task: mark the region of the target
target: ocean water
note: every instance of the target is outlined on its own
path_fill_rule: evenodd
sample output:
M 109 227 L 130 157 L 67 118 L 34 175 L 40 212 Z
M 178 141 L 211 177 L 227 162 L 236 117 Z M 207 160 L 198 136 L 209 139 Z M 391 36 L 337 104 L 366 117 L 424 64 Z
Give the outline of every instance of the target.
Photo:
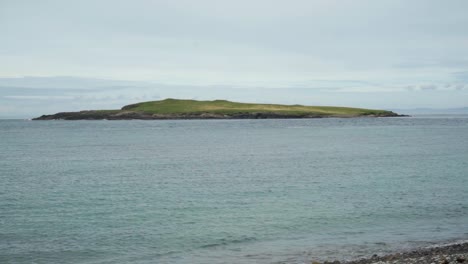
M 46 121 L 0 120 L 0 263 L 308 263 L 312 260 L 346 259 L 411 248 L 468 239 L 468 116 L 439 117 L 274 120 L 108 121 Z

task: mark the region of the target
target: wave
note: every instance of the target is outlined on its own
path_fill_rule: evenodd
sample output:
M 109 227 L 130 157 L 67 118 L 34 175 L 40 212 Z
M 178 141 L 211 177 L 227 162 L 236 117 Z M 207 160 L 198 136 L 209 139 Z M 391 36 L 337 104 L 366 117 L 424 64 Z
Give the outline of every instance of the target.
M 218 239 L 217 242 L 213 243 L 207 244 L 200 246 L 200 248 L 209 248 L 221 246 L 226 246 L 226 245 L 243 243 L 256 241 L 258 240 L 254 237 L 243 237 L 245 238 L 233 239 Z

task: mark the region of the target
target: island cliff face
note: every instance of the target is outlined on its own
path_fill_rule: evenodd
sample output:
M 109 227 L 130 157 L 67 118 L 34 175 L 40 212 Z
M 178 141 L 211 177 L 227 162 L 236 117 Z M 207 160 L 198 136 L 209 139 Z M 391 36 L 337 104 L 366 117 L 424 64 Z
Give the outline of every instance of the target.
M 390 111 L 342 107 L 318 106 L 287 105 L 269 104 L 255 104 L 231 102 L 223 100 L 205 101 L 167 99 L 163 100 L 139 103 L 125 106 L 119 110 L 93 110 L 74 112 L 62 112 L 50 115 L 43 115 L 32 120 L 131 120 L 135 119 L 146 120 L 185 119 L 261 119 L 284 118 L 313 118 L 336 117 L 393 117 L 402 116 Z

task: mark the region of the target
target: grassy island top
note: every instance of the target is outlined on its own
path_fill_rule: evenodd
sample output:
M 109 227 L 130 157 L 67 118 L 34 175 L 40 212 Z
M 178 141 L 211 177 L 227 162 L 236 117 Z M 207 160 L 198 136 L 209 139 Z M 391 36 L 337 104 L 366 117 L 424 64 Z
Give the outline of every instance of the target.
M 241 113 L 272 113 L 295 114 L 315 114 L 327 116 L 370 115 L 387 115 L 392 113 L 392 111 L 357 108 L 344 107 L 322 106 L 285 105 L 275 104 L 265 104 L 243 103 L 233 102 L 225 100 L 204 101 L 173 99 L 164 99 L 166 100 L 145 102 L 124 106 L 122 110 L 160 114 L 200 113 L 228 114 Z

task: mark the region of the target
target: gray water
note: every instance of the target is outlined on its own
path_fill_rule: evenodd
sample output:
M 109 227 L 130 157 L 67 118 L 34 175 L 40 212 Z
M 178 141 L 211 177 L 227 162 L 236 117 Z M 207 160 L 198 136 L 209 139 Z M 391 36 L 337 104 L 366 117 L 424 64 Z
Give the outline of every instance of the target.
M 123 121 L 40 121 L 0 120 L 0 263 L 306 263 L 314 260 L 345 259 L 459 240 L 468 239 L 468 118 L 464 116 L 453 117 L 272 120 Z

